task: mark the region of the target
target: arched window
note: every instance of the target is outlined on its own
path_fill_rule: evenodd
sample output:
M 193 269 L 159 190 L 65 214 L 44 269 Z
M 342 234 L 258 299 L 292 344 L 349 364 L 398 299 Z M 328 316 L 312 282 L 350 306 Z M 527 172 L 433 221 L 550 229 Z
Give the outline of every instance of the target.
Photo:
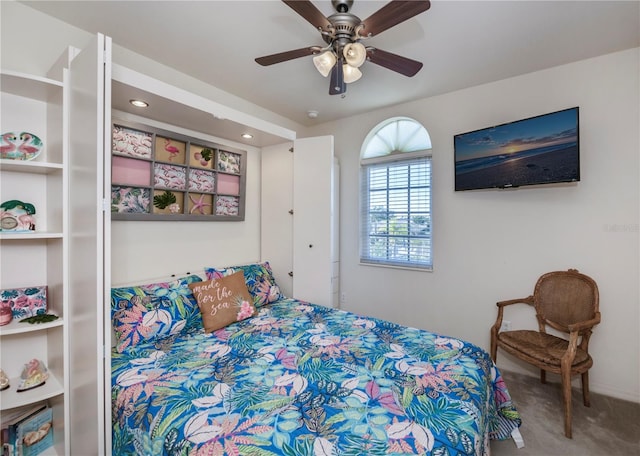
M 361 149 L 361 238 L 360 261 L 364 264 L 432 270 L 431 157 L 431 141 L 427 130 L 417 121 L 404 117 L 394 117 L 379 124 L 367 135 Z

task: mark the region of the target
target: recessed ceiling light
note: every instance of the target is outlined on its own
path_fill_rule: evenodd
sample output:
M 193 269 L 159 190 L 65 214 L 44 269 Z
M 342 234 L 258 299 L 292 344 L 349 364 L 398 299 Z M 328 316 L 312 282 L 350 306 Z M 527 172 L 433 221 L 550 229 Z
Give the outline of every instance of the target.
M 242 136 L 242 138 L 247 139 L 252 139 L 253 137 L 254 136 L 248 133 L 244 133 L 240 136 Z
M 144 108 L 144 107 L 148 107 L 149 105 L 148 103 L 142 100 L 132 99 L 128 101 L 134 106 Z

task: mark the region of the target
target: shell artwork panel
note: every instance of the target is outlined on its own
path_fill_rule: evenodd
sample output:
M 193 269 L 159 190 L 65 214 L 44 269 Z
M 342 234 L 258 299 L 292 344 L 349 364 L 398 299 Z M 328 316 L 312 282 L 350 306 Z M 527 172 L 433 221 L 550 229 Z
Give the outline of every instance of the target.
M 189 164 L 192 167 L 211 169 L 214 162 L 213 158 L 215 153 L 212 147 L 208 147 L 200 146 L 192 144 L 190 145 Z

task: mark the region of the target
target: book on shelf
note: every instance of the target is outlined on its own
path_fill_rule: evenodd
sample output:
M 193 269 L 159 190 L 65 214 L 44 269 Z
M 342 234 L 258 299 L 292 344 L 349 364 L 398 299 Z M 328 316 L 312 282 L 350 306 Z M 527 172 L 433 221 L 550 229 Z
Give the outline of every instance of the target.
M 45 450 L 53 445 L 54 441 L 53 434 L 53 415 L 51 407 L 46 408 L 30 416 L 18 424 L 16 444 L 18 451 L 18 456 L 36 456 L 40 454 Z
M 33 407 L 25 409 L 23 413 L 16 416 L 7 421 L 2 423 L 3 437 L 3 456 L 35 456 L 40 454 L 54 444 L 53 434 L 52 409 L 43 403 Z
M 36 404 L 19 408 L 14 410 L 2 412 L 2 418 L 0 424 L 2 445 L 3 447 L 3 456 L 14 456 L 15 454 L 16 425 L 23 420 L 47 407 L 47 403 L 38 403 Z

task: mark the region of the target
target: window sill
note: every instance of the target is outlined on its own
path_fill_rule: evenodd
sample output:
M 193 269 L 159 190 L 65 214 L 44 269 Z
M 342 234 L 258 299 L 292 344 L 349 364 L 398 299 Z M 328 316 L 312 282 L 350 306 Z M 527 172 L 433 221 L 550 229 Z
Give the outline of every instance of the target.
M 375 263 L 359 262 L 359 266 L 366 266 L 384 268 L 396 269 L 405 270 L 409 270 L 421 272 L 433 272 L 433 266 L 425 267 L 405 266 L 385 264 L 383 263 Z

